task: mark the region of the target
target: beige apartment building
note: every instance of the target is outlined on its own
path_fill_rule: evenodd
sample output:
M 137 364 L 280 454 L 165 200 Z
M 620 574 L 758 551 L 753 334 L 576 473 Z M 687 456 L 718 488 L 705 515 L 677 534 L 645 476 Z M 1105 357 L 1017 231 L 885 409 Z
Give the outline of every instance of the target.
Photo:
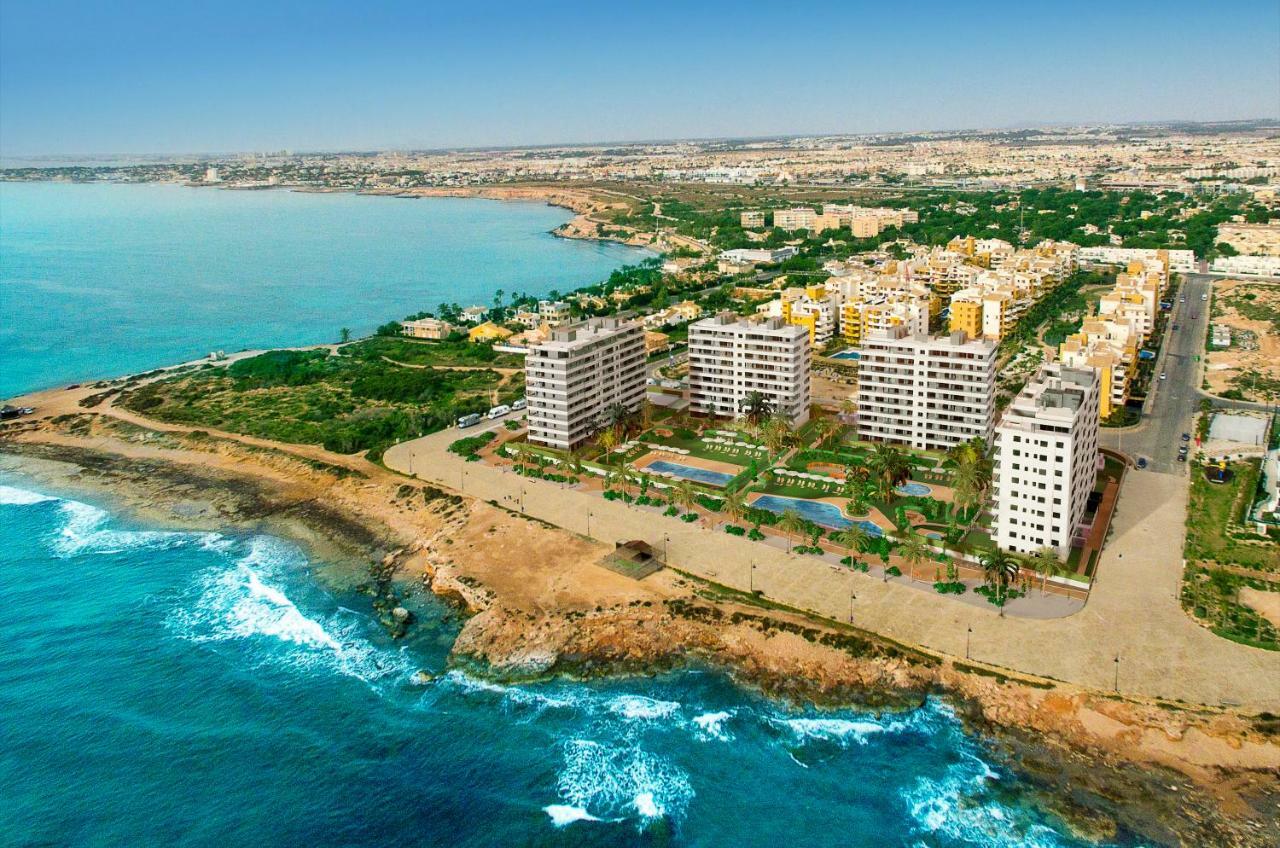
M 983 340 L 973 340 L 961 331 L 940 338 L 908 333 L 905 326 L 869 333 L 859 348 L 858 433 L 862 439 L 903 443 L 919 449 L 945 449 L 975 437 L 990 439 L 994 428 L 996 383 L 996 344 Z
M 434 318 L 423 318 L 402 322 L 402 334 L 409 337 L 432 340 L 442 340 L 457 330 L 457 328 L 445 321 Z
M 775 413 L 784 416 L 795 426 L 805 423 L 809 418 L 810 395 L 811 348 L 808 328 L 789 323 L 780 317 L 758 320 L 742 319 L 730 312 L 690 323 L 688 333 L 690 410 L 696 413 L 715 417 L 734 418 L 742 416 L 742 403 L 751 392 L 761 392 L 771 403 Z
M 765 216 L 763 211 L 755 210 L 747 210 L 740 213 L 740 226 L 744 229 L 757 229 L 764 227 Z
M 1100 382 L 1096 370 L 1088 368 L 1074 368 L 1050 362 L 1024 388 L 1003 415 L 996 432 L 996 468 L 993 482 L 995 519 L 992 536 L 999 547 L 1012 552 L 1027 553 L 1051 546 L 1064 562 L 1075 540 L 1083 534 L 1087 503 L 1097 477 Z
M 569 451 L 587 441 L 598 428 L 603 412 L 615 404 L 621 404 L 631 411 L 639 411 L 645 395 L 645 333 L 638 322 L 611 317 L 594 319 L 553 329 L 548 340 L 530 348 L 526 357 L 526 390 L 530 442 Z

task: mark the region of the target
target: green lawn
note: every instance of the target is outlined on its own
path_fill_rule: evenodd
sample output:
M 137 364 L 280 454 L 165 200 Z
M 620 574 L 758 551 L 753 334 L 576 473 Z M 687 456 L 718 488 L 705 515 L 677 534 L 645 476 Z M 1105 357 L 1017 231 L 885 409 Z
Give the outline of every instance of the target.
M 1280 550 L 1274 544 L 1252 544 L 1238 537 L 1240 530 L 1231 526 L 1241 520 L 1251 505 L 1258 481 L 1259 460 L 1231 463 L 1232 478 L 1229 483 L 1215 484 L 1206 480 L 1201 465 L 1193 466 L 1190 500 L 1188 511 L 1186 556 L 1191 560 L 1244 566 L 1250 568 L 1274 568 L 1280 565 Z

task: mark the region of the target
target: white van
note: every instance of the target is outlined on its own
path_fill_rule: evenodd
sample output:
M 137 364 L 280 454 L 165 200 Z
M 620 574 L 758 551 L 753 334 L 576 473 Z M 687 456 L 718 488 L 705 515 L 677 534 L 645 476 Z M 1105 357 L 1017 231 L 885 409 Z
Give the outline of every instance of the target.
M 525 398 L 521 398 L 514 401 L 511 405 L 511 409 L 516 411 L 525 409 L 527 405 L 527 402 Z
M 511 410 L 510 406 L 504 404 L 504 405 L 495 406 L 489 410 L 487 417 L 491 420 L 497 419 L 509 413 Z
M 482 420 L 482 416 L 477 413 L 461 416 L 457 421 L 457 428 L 465 428 L 477 424 Z

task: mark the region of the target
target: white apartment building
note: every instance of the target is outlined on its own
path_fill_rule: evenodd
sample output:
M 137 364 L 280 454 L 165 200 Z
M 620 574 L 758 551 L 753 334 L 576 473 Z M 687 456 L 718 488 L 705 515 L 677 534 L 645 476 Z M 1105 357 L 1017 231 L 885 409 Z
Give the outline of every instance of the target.
M 1233 257 L 1219 257 L 1214 260 L 1211 267 L 1213 273 L 1240 276 L 1280 277 L 1280 257 L 1272 256 L 1235 256 Z
M 1197 266 L 1194 251 L 1188 249 L 1164 250 L 1137 248 L 1104 247 L 1083 247 L 1079 249 L 1078 260 L 1083 263 L 1092 264 L 1110 264 L 1125 265 L 1135 260 L 1147 262 L 1158 261 L 1167 261 L 1168 271 L 1183 273 L 1195 273 Z
M 1029 553 L 1044 547 L 1054 548 L 1063 561 L 1068 557 L 1074 539 L 1081 532 L 1087 504 L 1097 476 L 1100 383 L 1098 373 L 1092 368 L 1074 368 L 1051 362 L 1015 397 L 996 430 L 996 469 L 994 477 L 994 540 L 999 547 L 1014 552 Z
M 743 319 L 729 312 L 691 323 L 688 329 L 690 410 L 696 413 L 719 417 L 734 418 L 742 414 L 742 403 L 750 392 L 758 391 L 768 398 L 777 414 L 784 415 L 795 427 L 805 423 L 809 418 L 810 394 L 811 348 L 808 329 L 788 322 L 779 317 L 758 321 Z
M 556 301 L 540 300 L 538 304 L 538 314 L 541 320 L 553 326 L 565 324 L 571 320 L 571 312 L 569 304 L 563 301 Z
M 644 331 L 639 323 L 611 317 L 594 319 L 554 329 L 547 341 L 530 347 L 526 357 L 526 389 L 530 442 L 569 451 L 584 442 L 594 433 L 605 410 L 616 403 L 638 412 L 644 399 L 646 374 Z
M 975 437 L 990 439 L 994 428 L 996 381 L 996 344 L 983 340 L 973 340 L 961 331 L 940 338 L 908 333 L 903 326 L 869 333 L 859 347 L 858 428 L 859 438 L 903 443 L 920 449 L 945 449 Z

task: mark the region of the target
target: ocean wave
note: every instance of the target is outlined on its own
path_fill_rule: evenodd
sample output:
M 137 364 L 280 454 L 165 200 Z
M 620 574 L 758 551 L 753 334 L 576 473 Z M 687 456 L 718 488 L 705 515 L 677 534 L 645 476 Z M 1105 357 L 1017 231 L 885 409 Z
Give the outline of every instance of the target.
M 498 697 L 506 706 L 529 707 L 540 713 L 543 709 L 555 709 L 570 710 L 588 708 L 588 692 L 574 693 L 567 690 L 544 688 L 535 689 L 516 685 L 509 685 L 476 678 L 458 670 L 451 670 L 442 677 L 440 682 L 444 687 L 453 689 L 465 695 L 485 695 Z
M 954 841 L 996 848 L 1014 848 L 1021 845 L 1030 848 L 1056 848 L 1070 844 L 1061 834 L 1033 819 L 1029 813 L 1007 806 L 988 796 L 988 784 L 999 777 L 990 765 L 972 753 L 964 752 L 964 759 L 949 767 L 941 778 L 919 777 L 913 786 L 901 793 L 910 817 L 922 833 L 944 836 Z
M 557 790 L 565 806 L 587 811 L 593 816 L 618 819 L 636 815 L 642 827 L 650 821 L 660 818 L 680 819 L 694 794 L 687 774 L 677 766 L 634 745 L 613 745 L 586 739 L 570 739 L 563 744 L 564 766 L 558 777 Z
M 58 498 L 42 494 L 34 491 L 6 485 L 0 485 L 0 506 L 23 506 L 59 500 Z
M 697 729 L 700 738 L 707 739 L 714 739 L 720 741 L 732 741 L 733 737 L 724 727 L 725 722 L 732 718 L 737 712 L 733 710 L 727 711 L 708 712 L 696 716 L 692 719 L 692 723 Z
M 257 659 L 305 670 L 329 670 L 370 683 L 408 676 L 413 670 L 407 656 L 378 648 L 360 634 L 364 623 L 357 614 L 341 609 L 317 619 L 308 617 L 278 585 L 285 571 L 295 571 L 306 563 L 300 551 L 279 540 L 261 536 L 252 538 L 248 553 L 230 565 L 206 570 L 170 615 L 167 623 L 181 637 L 197 643 L 214 643 L 237 640 L 258 643 L 264 649 Z
M 608 711 L 629 720 L 655 720 L 673 717 L 680 708 L 680 703 L 672 701 L 665 701 L 638 695 L 627 694 L 614 697 L 607 704 Z
M 59 499 L 60 507 L 65 517 L 65 522 L 51 544 L 54 555 L 68 557 L 86 554 L 112 554 L 137 549 L 160 550 L 195 544 L 210 549 L 216 549 L 229 541 L 220 534 L 207 532 L 141 530 L 119 530 L 104 526 L 110 517 L 108 513 L 99 507 L 73 500 Z
M 582 808 L 566 805 L 554 804 L 545 806 L 543 809 L 551 819 L 554 827 L 561 828 L 578 821 L 598 822 L 602 820 L 592 815 Z

